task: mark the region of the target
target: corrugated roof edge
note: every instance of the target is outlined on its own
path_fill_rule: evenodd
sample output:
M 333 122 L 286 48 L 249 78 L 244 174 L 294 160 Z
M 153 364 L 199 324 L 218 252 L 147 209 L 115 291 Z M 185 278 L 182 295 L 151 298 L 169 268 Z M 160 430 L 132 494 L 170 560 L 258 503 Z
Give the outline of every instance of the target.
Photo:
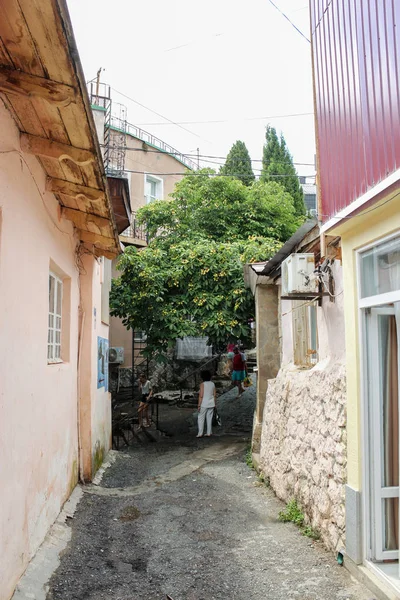
M 293 252 L 296 247 L 302 240 L 317 224 L 317 220 L 313 219 L 309 219 L 289 238 L 282 247 L 266 264 L 264 270 L 258 275 L 267 276 L 272 276 L 273 273 L 280 268 L 281 263 Z

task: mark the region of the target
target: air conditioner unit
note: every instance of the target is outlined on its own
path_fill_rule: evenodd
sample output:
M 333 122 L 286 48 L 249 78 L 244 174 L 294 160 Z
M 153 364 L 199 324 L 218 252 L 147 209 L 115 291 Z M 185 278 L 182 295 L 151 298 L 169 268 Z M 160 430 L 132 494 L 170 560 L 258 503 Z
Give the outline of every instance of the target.
M 314 254 L 308 253 L 298 254 L 294 253 L 282 262 L 281 270 L 282 290 L 282 296 L 299 293 L 316 292 L 316 286 L 315 279 L 311 278 L 315 269 Z
M 124 361 L 124 348 L 122 347 L 110 347 L 108 353 L 108 360 L 109 364 L 122 364 Z

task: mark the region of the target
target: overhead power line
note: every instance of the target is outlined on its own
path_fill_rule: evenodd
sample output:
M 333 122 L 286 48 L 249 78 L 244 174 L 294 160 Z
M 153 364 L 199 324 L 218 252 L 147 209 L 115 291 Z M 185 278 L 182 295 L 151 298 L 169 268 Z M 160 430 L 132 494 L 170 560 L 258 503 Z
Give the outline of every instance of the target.
M 186 128 L 179 123 L 176 122 L 156 111 L 139 102 L 125 94 L 119 91 L 114 88 L 112 88 L 115 92 L 136 104 L 158 116 L 163 119 L 187 132 L 196 137 L 205 141 L 209 142 L 209 140 L 206 140 L 196 133 Z
M 194 153 L 187 153 L 189 154 L 178 152 L 169 152 L 165 150 L 150 149 L 136 148 L 131 148 L 127 146 L 113 146 L 114 150 L 120 149 L 132 152 L 137 152 L 154 153 L 167 154 L 173 156 L 182 156 L 186 158 L 190 158 L 217 159 L 226 161 L 227 157 L 226 156 L 206 155 Z M 315 167 L 315 163 L 309 163 L 293 162 L 292 164 L 296 166 L 306 166 Z M 249 159 L 253 162 L 263 163 L 263 160 L 261 159 Z M 281 162 L 279 163 L 275 162 L 275 164 L 280 164 L 285 165 L 290 164 L 287 162 Z M 101 147 L 105 147 L 105 144 L 101 144 Z
M 172 124 L 183 126 L 181 125 L 202 124 L 216 124 L 233 122 L 238 121 L 252 121 L 285 118 L 300 117 L 314 115 L 314 112 L 307 112 L 303 113 L 298 113 L 278 115 L 267 116 L 259 117 L 247 117 L 235 119 L 208 120 L 196 121 L 178 121 Z M 158 122 L 144 122 L 142 123 L 137 123 L 138 126 L 154 126 L 169 125 L 172 123 Z
M 294 29 L 309 43 L 311 43 L 310 39 L 308 39 L 304 33 L 299 29 L 283 11 L 272 1 L 274 0 L 269 0 L 270 4 L 286 19 L 287 19 Z
M 194 171 L 185 173 L 179 172 L 155 172 L 134 170 L 128 169 L 124 169 L 124 173 L 130 173 L 147 175 L 178 176 L 199 176 L 222 177 L 242 177 L 243 173 L 226 174 L 214 173 L 203 173 L 198 171 Z M 303 177 L 315 177 L 315 175 L 306 175 L 302 176 L 293 174 L 294 175 L 282 174 L 284 175 L 274 174 L 269 174 L 268 172 L 268 177 L 279 178 L 294 177 L 298 178 Z

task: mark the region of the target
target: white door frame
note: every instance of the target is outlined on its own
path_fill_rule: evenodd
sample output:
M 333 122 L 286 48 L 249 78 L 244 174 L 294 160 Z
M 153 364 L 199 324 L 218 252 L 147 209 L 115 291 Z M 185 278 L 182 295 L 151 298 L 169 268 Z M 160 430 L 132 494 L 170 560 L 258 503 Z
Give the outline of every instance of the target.
M 374 482 L 372 487 L 373 495 L 373 505 L 370 514 L 372 526 L 372 558 L 378 561 L 389 560 L 398 560 L 399 550 L 383 550 L 383 537 L 384 526 L 382 506 L 382 501 L 387 498 L 399 498 L 399 487 L 383 487 L 382 483 L 383 477 L 382 451 L 383 447 L 381 406 L 382 380 L 383 374 L 377 369 L 369 379 L 370 387 L 370 392 L 365 400 L 368 404 L 369 413 L 371 422 L 368 430 L 369 438 L 368 442 L 369 454 L 366 458 L 370 465 L 370 483 Z M 379 355 L 380 350 L 378 324 L 380 315 L 396 316 L 396 311 L 394 307 L 374 307 L 368 317 L 370 324 L 370 336 L 369 351 L 370 365 L 380 365 Z
M 368 457 L 370 456 L 368 403 L 369 404 L 366 382 L 366 377 L 368 361 L 367 350 L 366 323 L 366 309 L 377 307 L 390 303 L 400 302 L 400 290 L 383 294 L 380 294 L 366 298 L 361 298 L 361 254 L 372 247 L 400 236 L 399 230 L 381 239 L 372 242 L 355 251 L 356 267 L 356 275 L 358 314 L 358 337 L 360 352 L 359 359 L 360 419 L 360 432 L 361 436 L 360 445 L 362 459 L 361 464 L 362 490 L 361 499 L 363 544 L 363 559 L 370 562 L 373 558 L 372 535 L 371 521 L 372 511 L 370 493 L 371 489 L 370 472 Z M 397 329 L 400 335 L 400 312 L 396 310 Z M 400 347 L 399 349 L 399 363 L 400 361 Z

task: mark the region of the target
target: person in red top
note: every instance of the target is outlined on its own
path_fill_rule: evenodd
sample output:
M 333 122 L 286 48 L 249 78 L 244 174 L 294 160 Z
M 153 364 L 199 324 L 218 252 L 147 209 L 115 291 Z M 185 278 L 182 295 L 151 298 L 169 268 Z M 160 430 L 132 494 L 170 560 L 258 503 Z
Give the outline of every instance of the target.
M 238 395 L 241 395 L 244 391 L 242 383 L 247 375 L 247 371 L 246 356 L 241 352 L 237 346 L 234 349 L 233 366 L 232 377 L 232 381 L 235 386 L 238 387 Z

